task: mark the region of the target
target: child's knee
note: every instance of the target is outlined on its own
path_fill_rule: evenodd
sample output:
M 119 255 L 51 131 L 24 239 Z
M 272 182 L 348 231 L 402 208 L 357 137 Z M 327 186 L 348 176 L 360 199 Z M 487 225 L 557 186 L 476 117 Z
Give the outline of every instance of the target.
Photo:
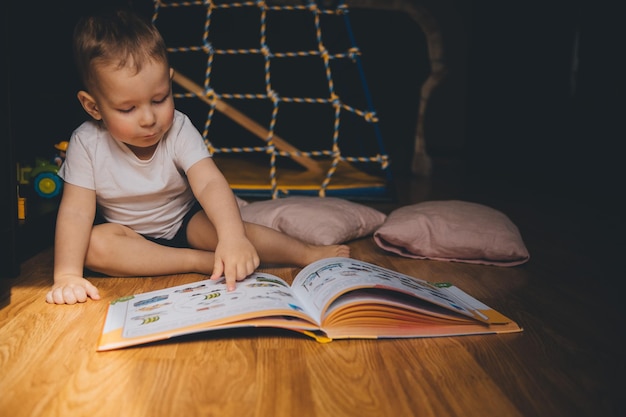
M 119 237 L 127 236 L 126 227 L 121 225 L 110 223 L 108 223 L 93 226 L 91 233 L 85 261 L 85 265 L 90 268 L 98 266 L 104 262 L 107 256 L 112 253 L 115 246 L 119 244 Z

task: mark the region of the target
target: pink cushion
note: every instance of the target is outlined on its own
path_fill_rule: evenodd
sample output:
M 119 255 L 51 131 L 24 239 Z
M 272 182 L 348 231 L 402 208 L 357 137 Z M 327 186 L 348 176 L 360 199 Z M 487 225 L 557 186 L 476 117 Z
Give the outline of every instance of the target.
M 380 248 L 403 256 L 418 259 L 425 259 L 505 266 L 518 265 L 528 261 L 529 254 L 516 225 L 502 212 L 480 204 L 454 200 L 432 201 L 401 207 L 390 213 L 385 222 L 374 234 L 374 240 Z
M 240 209 L 245 206 L 249 204 L 246 200 L 244 200 L 237 196 L 235 196 L 237 204 Z
M 263 225 L 275 229 L 309 243 L 320 245 L 325 245 L 343 243 L 358 238 L 370 235 L 384 222 L 386 215 L 378 210 L 340 198 L 330 197 L 294 196 L 269 200 L 252 202 L 241 207 L 241 214 L 244 221 Z

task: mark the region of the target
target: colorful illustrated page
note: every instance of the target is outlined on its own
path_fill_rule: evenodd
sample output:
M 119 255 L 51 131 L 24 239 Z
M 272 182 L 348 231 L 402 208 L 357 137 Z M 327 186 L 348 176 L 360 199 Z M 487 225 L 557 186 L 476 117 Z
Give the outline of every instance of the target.
M 288 284 L 280 278 L 262 273 L 256 273 L 242 281 L 238 282 L 235 291 L 227 291 L 225 283 L 221 281 L 206 280 L 138 295 L 127 301 L 127 307 L 123 334 L 126 338 L 142 336 L 163 331 L 175 330 L 186 326 L 214 322 L 221 324 L 236 316 L 248 318 L 255 316 L 263 316 L 263 312 L 275 312 L 282 309 L 284 313 L 292 313 L 299 314 L 305 310 L 294 297 Z
M 351 290 L 368 288 L 393 289 L 407 294 L 411 294 L 423 300 L 470 317 L 475 317 L 479 313 L 453 294 L 438 288 L 428 282 L 387 269 L 348 258 L 333 258 L 316 262 L 303 269 L 293 282 L 292 289 L 295 295 L 302 300 L 306 307 L 318 319 L 322 313 L 338 295 Z

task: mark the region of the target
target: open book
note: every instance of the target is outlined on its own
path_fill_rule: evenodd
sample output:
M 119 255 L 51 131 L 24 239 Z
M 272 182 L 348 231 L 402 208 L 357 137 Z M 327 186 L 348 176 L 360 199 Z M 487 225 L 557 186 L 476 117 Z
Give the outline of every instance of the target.
M 224 281 L 203 280 L 193 283 L 125 297 L 113 301 L 109 306 L 98 349 L 104 351 L 166 339 L 181 335 L 221 329 L 248 327 L 270 327 L 288 329 L 308 335 L 321 342 L 349 338 L 406 338 L 518 332 L 522 330 L 515 322 L 480 302 L 458 288 L 448 284 L 435 284 L 368 263 L 350 258 L 328 258 L 310 264 L 298 273 L 291 286 L 285 281 L 273 275 L 258 272 L 239 282 L 235 290 L 228 293 Z

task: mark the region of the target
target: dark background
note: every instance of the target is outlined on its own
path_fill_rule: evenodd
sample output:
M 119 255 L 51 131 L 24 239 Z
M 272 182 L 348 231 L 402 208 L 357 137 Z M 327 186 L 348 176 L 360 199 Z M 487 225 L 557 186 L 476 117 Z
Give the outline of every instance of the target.
M 436 2 L 446 36 L 450 62 L 451 75 L 431 97 L 425 121 L 428 152 L 436 159 L 432 176 L 438 175 L 437 159 L 462 160 L 467 176 L 473 181 L 496 181 L 502 187 L 518 187 L 538 193 L 569 199 L 575 204 L 594 204 L 609 210 L 622 210 L 624 167 L 622 150 L 625 137 L 623 123 L 623 27 L 615 10 L 601 4 L 582 1 L 553 1 L 516 3 L 451 1 Z M 104 3 L 95 1 L 3 2 L 2 135 L 6 146 L 2 182 L 2 234 L 10 242 L 21 231 L 14 223 L 14 163 L 54 154 L 53 145 L 68 136 L 86 118 L 75 97 L 80 86 L 75 76 L 70 49 L 72 28 L 78 16 Z M 357 43 L 363 52 L 363 65 L 378 115 L 386 150 L 390 154 L 394 176 L 409 176 L 420 89 L 429 72 L 426 44 L 420 27 L 405 14 L 393 12 L 352 10 L 351 17 Z M 32 240 L 49 241 L 49 229 L 45 227 Z M 134 1 L 134 6 L 145 11 L 145 2 Z
M 596 200 L 607 207 L 622 200 L 623 192 L 624 167 L 622 150 L 625 137 L 623 124 L 624 58 L 619 46 L 624 40 L 624 27 L 616 10 L 603 2 L 575 1 L 545 1 L 512 6 L 494 2 L 474 2 L 469 77 L 469 117 L 467 151 L 477 170 L 505 176 L 527 186 L 567 195 L 577 200 Z M 578 48 L 573 42 L 578 35 Z

